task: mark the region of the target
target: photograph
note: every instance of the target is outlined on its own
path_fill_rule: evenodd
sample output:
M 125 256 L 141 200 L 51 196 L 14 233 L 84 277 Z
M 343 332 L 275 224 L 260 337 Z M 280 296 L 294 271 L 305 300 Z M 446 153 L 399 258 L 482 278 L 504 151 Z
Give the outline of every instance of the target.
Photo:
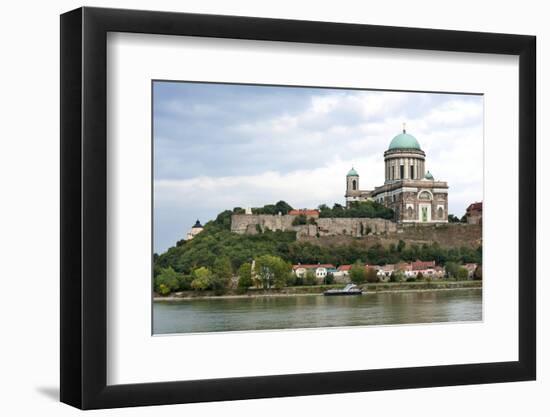
M 237 84 L 178 80 L 152 80 L 153 212 L 152 331 L 154 335 L 214 332 L 326 328 L 360 326 L 479 322 L 483 320 L 482 286 L 483 264 L 482 256 L 484 107 L 484 94 L 381 90 L 301 86 Z

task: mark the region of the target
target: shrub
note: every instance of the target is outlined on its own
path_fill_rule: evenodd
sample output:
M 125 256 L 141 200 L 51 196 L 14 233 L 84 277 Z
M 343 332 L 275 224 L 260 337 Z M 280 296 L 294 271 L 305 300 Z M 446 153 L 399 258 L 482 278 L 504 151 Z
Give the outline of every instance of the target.
M 171 291 L 169 287 L 164 284 L 160 284 L 157 291 L 158 291 L 159 294 L 164 296 L 170 294 Z
M 330 285 L 334 283 L 334 277 L 333 273 L 329 272 L 325 278 L 325 283 L 326 285 Z
M 458 269 L 457 278 L 459 280 L 467 280 L 469 275 L 467 268 L 461 267 Z
M 403 282 L 405 278 L 405 276 L 402 271 L 395 271 L 391 273 L 390 278 L 390 282 Z

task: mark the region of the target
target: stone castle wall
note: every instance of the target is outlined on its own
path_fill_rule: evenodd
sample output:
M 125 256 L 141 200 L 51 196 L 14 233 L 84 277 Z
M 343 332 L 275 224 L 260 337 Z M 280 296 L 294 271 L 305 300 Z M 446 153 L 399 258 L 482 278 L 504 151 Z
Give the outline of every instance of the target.
M 308 241 L 321 246 L 348 245 L 354 242 L 359 245 L 368 247 L 378 244 L 386 246 L 390 244 L 397 244 L 400 239 L 411 244 L 423 245 L 437 242 L 443 247 L 464 247 L 476 248 L 482 244 L 482 225 L 456 223 L 432 224 L 398 224 L 389 220 L 361 218 L 322 218 L 316 219 L 316 224 L 301 225 L 293 226 L 294 215 L 232 215 L 231 231 L 241 234 L 255 234 L 259 231 L 271 230 L 292 231 L 297 232 L 297 240 Z M 359 241 L 356 237 L 362 237 Z
M 255 234 L 261 231 L 269 230 L 274 231 L 296 231 L 298 239 L 310 237 L 331 236 L 343 236 L 359 237 L 371 234 L 394 233 L 397 231 L 397 225 L 393 221 L 376 218 L 319 218 L 314 220 L 316 224 L 298 225 L 292 225 L 296 215 L 233 214 L 231 224 L 231 231 L 240 234 Z

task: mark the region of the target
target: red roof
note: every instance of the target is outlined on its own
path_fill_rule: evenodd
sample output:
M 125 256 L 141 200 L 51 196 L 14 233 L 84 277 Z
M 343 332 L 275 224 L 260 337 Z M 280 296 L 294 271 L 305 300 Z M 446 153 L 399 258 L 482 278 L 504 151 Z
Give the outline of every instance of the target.
M 417 261 L 411 263 L 412 268 L 413 272 L 415 270 L 422 270 L 432 268 L 436 267 L 435 266 L 435 261 Z
M 289 215 L 296 215 L 315 216 L 319 216 L 319 211 L 314 209 L 293 209 L 288 212 Z
M 341 265 L 337 268 L 339 272 L 340 271 L 348 271 L 355 265 L 348 264 L 346 265 Z M 376 269 L 381 267 L 376 265 L 371 265 L 365 264 L 364 267 L 365 269 L 372 268 Z
M 349 271 L 352 267 L 352 265 L 340 265 L 338 268 L 339 271 Z

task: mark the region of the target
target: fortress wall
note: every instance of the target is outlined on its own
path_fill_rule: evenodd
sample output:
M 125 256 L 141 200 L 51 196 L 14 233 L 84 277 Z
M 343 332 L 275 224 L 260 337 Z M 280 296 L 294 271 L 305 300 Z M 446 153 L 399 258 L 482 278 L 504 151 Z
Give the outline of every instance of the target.
M 298 240 L 307 241 L 323 246 L 346 245 L 352 242 L 369 247 L 376 244 L 388 245 L 392 243 L 397 244 L 399 240 L 403 240 L 409 244 L 430 244 L 437 241 L 442 247 L 458 247 L 462 246 L 477 248 L 482 242 L 482 225 L 477 225 L 444 223 L 446 224 L 410 224 L 398 225 L 394 222 L 382 219 L 354 218 L 321 218 L 316 220 L 317 225 L 305 225 L 293 226 L 292 222 L 296 216 L 290 215 L 243 215 L 232 215 L 231 231 L 241 234 L 258 234 L 257 225 L 263 230 L 269 230 L 296 231 Z M 355 239 L 362 236 L 362 239 Z
M 397 224 L 393 221 L 377 218 L 322 218 L 318 220 L 318 230 L 320 236 L 347 235 L 359 237 L 369 234 L 392 233 L 397 231 Z
M 249 214 L 233 214 L 231 218 L 231 231 L 240 234 L 257 234 L 257 224 L 264 230 L 270 230 L 274 231 L 278 230 L 287 231 L 297 231 L 293 225 L 292 227 L 292 222 L 296 216 L 286 215 Z
M 231 231 L 240 234 L 254 234 L 258 233 L 258 225 L 262 230 L 267 230 L 296 231 L 298 239 L 308 237 L 345 235 L 357 237 L 364 236 L 370 234 L 391 233 L 396 232 L 397 228 L 396 223 L 385 219 L 353 218 L 324 218 L 316 219 L 316 225 L 309 224 L 293 226 L 292 223 L 296 216 L 294 215 L 258 215 L 232 214 Z

